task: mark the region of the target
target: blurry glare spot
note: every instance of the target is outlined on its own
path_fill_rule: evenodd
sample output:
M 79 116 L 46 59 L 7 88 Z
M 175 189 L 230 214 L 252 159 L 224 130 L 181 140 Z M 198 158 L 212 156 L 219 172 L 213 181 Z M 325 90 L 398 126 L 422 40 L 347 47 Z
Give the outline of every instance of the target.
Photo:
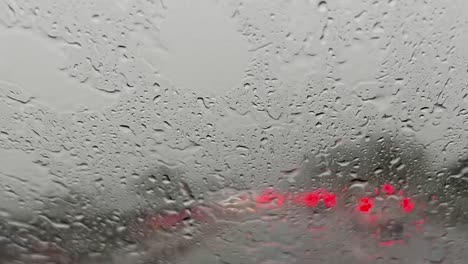
M 383 247 L 389 247 L 396 244 L 401 244 L 404 242 L 401 240 L 388 240 L 390 241 L 385 241 L 379 242 L 379 245 Z
M 276 207 L 282 207 L 284 204 L 287 198 L 285 194 L 282 194 L 275 192 L 271 189 L 266 189 L 255 199 L 256 203 L 261 204 L 269 204 L 275 201 L 275 205 L 265 207 L 268 209 L 272 209 Z
M 388 195 L 391 195 L 395 193 L 395 190 L 393 186 L 389 184 L 385 184 L 384 186 L 383 184 L 382 191 Z
M 266 189 L 268 190 L 264 190 L 256 199 L 256 202 L 259 203 L 269 203 L 278 197 L 277 196 L 271 189 Z
M 365 213 L 370 211 L 373 205 L 373 201 L 372 199 L 367 197 L 362 197 L 359 202 L 358 207 L 357 207 L 359 211 Z
M 406 213 L 407 213 L 411 212 L 414 208 L 415 204 L 408 198 L 404 198 L 401 202 L 401 205 L 400 203 L 402 210 Z
M 323 201 L 324 205 L 328 208 L 334 207 L 336 204 L 336 195 L 327 191 L 323 190 L 317 190 L 300 195 L 293 200 L 297 204 L 302 204 L 308 207 L 315 207 L 321 202 L 319 201 Z
M 286 196 L 284 195 L 279 195 L 276 201 L 276 205 L 279 207 L 282 207 L 283 206 L 286 199 Z
M 323 198 L 324 205 L 329 208 L 334 207 L 336 204 L 336 195 L 332 193 L 326 193 Z
M 319 195 L 317 192 L 308 192 L 304 197 L 304 204 L 309 207 L 316 207 L 318 204 L 320 200 Z

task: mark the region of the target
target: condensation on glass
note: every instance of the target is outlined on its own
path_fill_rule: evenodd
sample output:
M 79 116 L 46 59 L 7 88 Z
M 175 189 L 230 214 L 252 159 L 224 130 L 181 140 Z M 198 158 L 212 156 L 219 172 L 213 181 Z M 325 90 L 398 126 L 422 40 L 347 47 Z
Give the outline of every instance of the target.
M 461 0 L 350 0 L 244 1 L 86 0 L 72 1 L 0 0 L 0 263 L 117 264 L 156 263 L 272 264 L 291 263 L 467 263 L 468 223 L 468 2 Z

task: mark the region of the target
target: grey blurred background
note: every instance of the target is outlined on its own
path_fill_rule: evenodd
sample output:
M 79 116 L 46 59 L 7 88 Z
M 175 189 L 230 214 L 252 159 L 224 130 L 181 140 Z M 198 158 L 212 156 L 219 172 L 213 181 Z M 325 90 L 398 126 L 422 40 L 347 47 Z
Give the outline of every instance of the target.
M 222 190 L 257 191 L 272 187 L 287 191 L 326 188 L 337 190 L 359 183 L 374 187 L 389 182 L 425 203 L 438 196 L 437 205 L 427 205 L 425 218 L 435 226 L 429 238 L 409 242 L 409 250 L 371 254 L 350 250 L 358 263 L 464 263 L 461 249 L 466 242 L 461 225 L 466 224 L 468 115 L 467 2 L 462 0 L 366 1 L 334 0 L 260 1 L 230 1 L 96 0 L 60 1 L 0 0 L 0 218 L 1 224 L 0 245 L 28 258 L 26 263 L 46 261 L 31 245 L 43 241 L 63 242 L 75 224 L 88 226 L 90 230 L 109 230 L 104 241 L 93 237 L 93 231 L 69 241 L 98 241 L 96 248 L 119 248 L 115 233 L 139 212 L 171 208 L 179 211 L 190 201 L 206 201 Z M 260 254 L 239 249 L 211 254 L 191 250 L 194 263 L 342 263 L 339 255 L 332 254 L 343 237 L 350 242 L 356 230 L 346 233 L 334 232 L 322 249 L 322 259 L 307 259 L 313 250 L 302 246 L 317 241 L 294 233 L 275 220 L 275 227 L 268 231 L 258 231 L 265 227 L 246 224 L 237 234 L 270 232 L 276 234 L 267 240 L 281 248 L 280 258 L 276 246 L 263 248 Z M 90 254 L 86 249 L 79 250 L 76 243 L 63 250 L 76 257 L 64 258 L 57 263 L 73 263 Z M 238 246 L 246 243 L 230 229 L 217 237 Z M 22 263 L 14 253 L 5 263 Z M 309 213 L 292 211 L 288 215 L 296 216 Z M 460 251 L 449 255 L 451 245 Z M 195 261 L 198 254 L 208 259 Z M 291 244 L 302 244 L 291 250 Z M 404 257 L 416 253 L 413 259 Z

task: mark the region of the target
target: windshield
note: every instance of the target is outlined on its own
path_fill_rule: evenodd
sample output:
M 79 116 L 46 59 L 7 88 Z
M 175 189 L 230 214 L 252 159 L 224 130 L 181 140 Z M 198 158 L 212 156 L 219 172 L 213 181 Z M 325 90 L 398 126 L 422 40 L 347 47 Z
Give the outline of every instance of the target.
M 266 1 L 226 1 L 100 0 L 56 1 L 0 0 L 0 264 L 38 263 L 76 264 L 199 263 L 228 264 L 339 263 L 466 263 L 468 236 L 468 93 L 467 84 L 468 2 L 460 0 Z

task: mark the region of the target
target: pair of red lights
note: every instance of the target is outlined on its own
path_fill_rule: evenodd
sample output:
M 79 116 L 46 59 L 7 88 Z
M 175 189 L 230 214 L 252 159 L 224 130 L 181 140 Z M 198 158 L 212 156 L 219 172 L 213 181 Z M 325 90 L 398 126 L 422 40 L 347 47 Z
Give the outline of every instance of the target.
M 357 207 L 359 211 L 365 213 L 370 212 L 373 206 L 373 198 L 364 197 L 362 198 L 361 198 Z M 412 212 L 415 206 L 414 202 L 409 198 L 405 197 L 400 201 L 400 206 L 401 210 L 405 213 L 409 213 Z
M 300 194 L 294 196 L 293 200 L 295 204 L 302 204 L 308 207 L 315 207 L 322 201 L 327 208 L 335 207 L 336 203 L 336 196 L 335 194 L 322 189 L 314 191 Z M 255 201 L 260 204 L 271 204 L 274 200 L 277 207 L 282 207 L 285 201 L 289 198 L 288 195 L 279 193 L 271 189 L 265 190 L 257 197 Z
M 261 204 L 270 204 L 267 208 L 282 207 L 287 200 L 291 198 L 294 204 L 306 206 L 312 208 L 318 206 L 321 202 L 327 208 L 332 208 L 336 206 L 337 202 L 337 195 L 324 189 L 320 189 L 291 196 L 277 192 L 272 189 L 267 189 L 255 198 L 256 203 Z M 370 197 L 363 197 L 359 199 L 356 207 L 359 212 L 366 213 L 371 212 L 374 204 L 374 198 Z M 410 213 L 415 208 L 415 203 L 410 198 L 402 196 L 404 192 L 400 191 L 397 196 L 401 197 L 399 205 L 401 209 L 404 213 Z M 385 184 L 380 188 L 376 188 L 375 195 L 378 195 L 380 190 L 386 195 L 395 195 L 395 188 L 389 184 Z

